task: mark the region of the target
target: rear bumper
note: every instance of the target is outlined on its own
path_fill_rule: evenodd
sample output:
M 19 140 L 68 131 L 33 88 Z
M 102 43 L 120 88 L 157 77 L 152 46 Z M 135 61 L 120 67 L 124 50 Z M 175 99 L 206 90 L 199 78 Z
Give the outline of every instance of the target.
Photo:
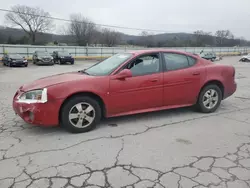
M 223 99 L 225 99 L 229 97 L 235 93 L 237 89 L 237 84 L 235 81 L 234 83 L 229 86 L 231 87 L 226 87 L 224 91 L 224 95 Z

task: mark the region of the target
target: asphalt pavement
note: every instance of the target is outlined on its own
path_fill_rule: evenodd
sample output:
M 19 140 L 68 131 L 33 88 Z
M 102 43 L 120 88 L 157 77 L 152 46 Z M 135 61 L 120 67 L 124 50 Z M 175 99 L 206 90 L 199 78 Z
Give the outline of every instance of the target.
M 145 188 L 149 187 L 158 188 L 200 188 L 204 187 L 217 188 L 245 188 L 250 187 L 250 63 L 238 63 L 240 57 L 236 57 L 228 57 L 216 63 L 229 64 L 236 66 L 236 80 L 238 84 L 237 92 L 229 98 L 222 102 L 221 106 L 215 113 L 209 114 L 198 113 L 189 108 L 185 108 L 109 119 L 105 120 L 93 131 L 81 134 L 71 134 L 58 127 L 47 128 L 28 125 L 13 113 L 11 102 L 15 91 L 23 84 L 39 78 L 54 74 L 83 69 L 93 64 L 89 62 L 78 62 L 74 65 L 36 66 L 32 65 L 26 68 L 18 68 L 0 67 L 0 188 L 73 188 L 79 187 L 98 188 Z

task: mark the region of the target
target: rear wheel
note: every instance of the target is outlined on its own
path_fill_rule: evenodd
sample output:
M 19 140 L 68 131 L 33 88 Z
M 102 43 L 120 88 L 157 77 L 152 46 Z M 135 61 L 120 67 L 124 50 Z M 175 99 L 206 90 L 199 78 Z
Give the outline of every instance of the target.
M 87 96 L 76 96 L 67 101 L 66 104 L 62 107 L 61 112 L 61 122 L 62 126 L 66 128 L 69 131 L 73 133 L 80 133 L 89 131 L 95 128 L 97 123 L 99 123 L 99 122 L 101 118 L 101 108 L 98 102 L 95 100 Z
M 197 103 L 197 105 L 200 111 L 204 113 L 211 113 L 217 110 L 217 109 L 220 105 L 222 98 L 222 92 L 220 88 L 216 85 L 212 84 L 211 85 L 205 86 L 200 93 Z

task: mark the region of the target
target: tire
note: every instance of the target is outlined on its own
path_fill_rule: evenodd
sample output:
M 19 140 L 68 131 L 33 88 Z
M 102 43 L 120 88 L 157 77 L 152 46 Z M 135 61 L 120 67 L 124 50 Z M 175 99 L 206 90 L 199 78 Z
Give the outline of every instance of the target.
M 86 96 L 75 96 L 70 99 L 62 106 L 60 117 L 61 117 L 60 122 L 62 126 L 63 127 L 68 131 L 72 133 L 81 133 L 90 131 L 94 129 L 99 122 L 101 118 L 101 109 L 100 105 L 97 101 L 90 97 Z M 88 107 L 89 107 L 93 109 L 89 113 L 85 111 Z M 90 121 L 86 121 L 85 117 L 91 118 L 90 119 Z M 77 109 L 82 109 L 82 112 Z M 72 117 L 71 119 L 70 117 L 70 113 Z M 81 114 L 78 116 L 76 115 Z M 78 106 L 78 108 L 75 107 Z M 76 124 L 79 123 L 79 125 Z
M 200 93 L 199 96 L 197 103 L 197 106 L 200 112 L 201 111 L 203 113 L 211 113 L 216 111 L 220 105 L 221 104 L 222 96 L 222 92 L 220 88 L 216 85 L 213 84 L 209 85 L 208 85 L 203 88 Z M 213 95 L 211 99 L 207 98 L 210 96 L 210 98 L 212 94 Z M 215 99 L 217 99 L 217 102 L 215 102 Z M 207 104 L 205 103 L 210 102 Z M 209 105 L 212 104 L 214 105 Z M 214 95 L 213 93 L 214 91 Z M 206 97 L 207 95 L 208 97 Z

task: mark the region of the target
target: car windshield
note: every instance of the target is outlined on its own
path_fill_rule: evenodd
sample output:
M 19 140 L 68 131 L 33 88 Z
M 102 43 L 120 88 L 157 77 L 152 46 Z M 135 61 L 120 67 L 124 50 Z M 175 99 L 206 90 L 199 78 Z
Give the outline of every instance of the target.
M 62 51 L 58 52 L 58 55 L 61 56 L 69 56 L 70 55 L 69 52 L 65 51 Z
M 92 66 L 84 71 L 85 72 L 90 75 L 101 76 L 109 75 L 111 73 L 122 64 L 134 55 L 130 54 L 132 53 L 123 53 L 121 54 L 117 54 L 108 58 L 105 60 Z
M 48 56 L 51 55 L 47 52 L 38 52 L 36 53 L 40 56 Z
M 10 57 L 8 58 L 17 59 L 23 59 L 21 58 L 23 57 L 18 54 L 13 54 L 8 56 Z

